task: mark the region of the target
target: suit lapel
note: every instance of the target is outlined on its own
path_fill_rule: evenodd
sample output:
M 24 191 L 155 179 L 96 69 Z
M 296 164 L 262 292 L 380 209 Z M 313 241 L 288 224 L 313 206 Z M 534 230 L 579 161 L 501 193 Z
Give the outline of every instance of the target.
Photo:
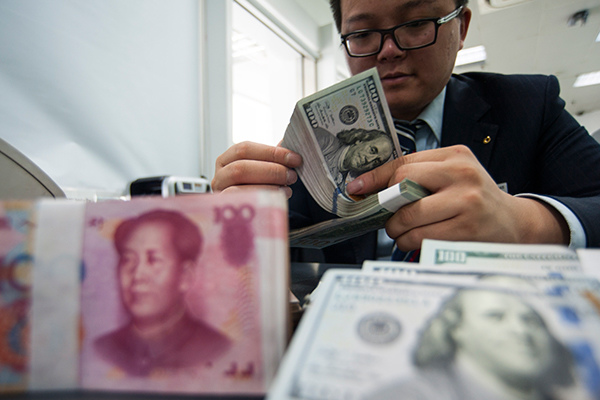
M 463 144 L 469 147 L 483 166 L 487 170 L 499 126 L 485 121 L 485 117 L 491 108 L 489 104 L 482 98 L 462 79 L 456 76 L 452 76 L 448 84 L 444 108 L 442 131 L 442 147 Z

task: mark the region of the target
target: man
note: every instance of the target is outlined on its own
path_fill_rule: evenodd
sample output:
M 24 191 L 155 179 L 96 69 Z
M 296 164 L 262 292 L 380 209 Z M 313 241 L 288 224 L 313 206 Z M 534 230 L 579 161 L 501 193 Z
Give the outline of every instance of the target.
M 314 133 L 320 148 L 334 181 L 340 190 L 344 191 L 347 183 L 361 174 L 382 164 L 390 158 L 395 147 L 390 136 L 381 131 L 356 129 L 342 131 L 335 135 L 322 128 L 316 128 Z
M 418 373 L 414 378 L 393 384 L 369 395 L 369 399 L 397 399 L 400 393 L 402 399 L 435 399 L 458 400 L 495 399 L 538 399 L 569 398 L 568 391 L 577 389 L 573 359 L 567 348 L 552 335 L 541 316 L 519 296 L 511 293 L 489 290 L 461 289 L 443 305 L 434 317 L 428 322 L 420 336 L 413 357 Z
M 417 152 L 397 159 L 359 177 L 347 185 L 347 193 L 359 195 L 375 192 L 408 178 L 427 188 L 432 194 L 397 211 L 386 224 L 386 232 L 403 252 L 418 249 L 423 238 L 446 240 L 570 244 L 574 247 L 600 247 L 600 146 L 564 109 L 556 78 L 540 76 L 509 76 L 475 73 L 452 76 L 456 53 L 463 47 L 471 16 L 465 0 L 331 0 L 331 6 L 347 52 L 347 61 L 353 75 L 375 66 L 378 70 L 392 115 L 396 120 L 409 121 L 421 120 L 427 123 L 426 129 L 416 133 Z M 290 197 L 290 224 L 292 228 L 310 224 L 332 217 L 315 206 L 299 181 L 292 169 L 303 162 L 298 155 L 281 148 L 242 143 L 231 148 L 217 159 L 213 188 L 218 191 L 254 187 L 283 188 Z M 375 255 L 375 235 L 367 236 L 327 248 L 317 261 L 359 263 Z M 371 39 L 366 49 L 355 44 L 367 35 Z M 297 261 L 311 261 L 298 255 Z
M 119 258 L 117 273 L 122 303 L 131 320 L 127 325 L 98 339 L 94 346 L 101 356 L 128 375 L 141 377 L 156 374 L 174 373 L 182 369 L 208 367 L 230 347 L 230 340 L 218 331 L 189 315 L 185 302 L 185 296 L 193 278 L 193 273 L 202 243 L 202 236 L 197 226 L 183 215 L 175 211 L 155 210 L 125 221 L 118 226 L 114 236 L 114 242 Z

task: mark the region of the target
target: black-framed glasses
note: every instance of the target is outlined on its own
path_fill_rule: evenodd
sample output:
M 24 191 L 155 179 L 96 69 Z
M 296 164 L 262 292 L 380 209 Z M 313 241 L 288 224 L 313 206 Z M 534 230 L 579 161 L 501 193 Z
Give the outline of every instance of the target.
M 411 50 L 418 49 L 433 45 L 436 41 L 439 27 L 444 24 L 459 16 L 464 6 L 460 6 L 446 16 L 439 18 L 430 18 L 414 20 L 401 24 L 389 29 L 367 29 L 355 31 L 341 36 L 342 42 L 349 56 L 354 57 L 365 57 L 377 54 L 381 51 L 386 35 L 390 34 L 396 45 L 400 50 Z

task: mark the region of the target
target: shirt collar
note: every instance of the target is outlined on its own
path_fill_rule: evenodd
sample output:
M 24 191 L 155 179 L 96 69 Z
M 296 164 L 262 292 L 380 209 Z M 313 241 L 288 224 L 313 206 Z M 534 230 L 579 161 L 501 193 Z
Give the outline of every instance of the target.
M 441 136 L 443 116 L 444 107 L 446 91 L 446 86 L 436 97 L 421 113 L 417 118 L 426 122 L 429 126 L 436 138 L 439 144 L 441 141 Z

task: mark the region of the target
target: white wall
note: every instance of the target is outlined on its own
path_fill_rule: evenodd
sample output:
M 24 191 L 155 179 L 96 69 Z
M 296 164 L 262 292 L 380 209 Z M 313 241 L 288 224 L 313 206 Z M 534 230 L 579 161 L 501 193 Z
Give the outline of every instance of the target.
M 192 176 L 200 175 L 199 106 L 198 1 L 193 0 L 96 0 L 74 1 L 40 0 L 1 0 L 0 8 L 0 136 L 30 158 L 52 177 L 68 194 L 73 190 L 119 194 L 126 190 L 128 181 L 141 177 L 166 174 Z
M 232 129 L 232 106 L 231 33 L 232 22 L 230 1 L 218 0 L 204 0 L 203 5 L 203 19 L 199 30 L 201 38 L 201 58 L 202 78 L 201 101 L 202 135 L 203 169 L 205 175 L 212 179 L 216 158 L 228 148 Z

